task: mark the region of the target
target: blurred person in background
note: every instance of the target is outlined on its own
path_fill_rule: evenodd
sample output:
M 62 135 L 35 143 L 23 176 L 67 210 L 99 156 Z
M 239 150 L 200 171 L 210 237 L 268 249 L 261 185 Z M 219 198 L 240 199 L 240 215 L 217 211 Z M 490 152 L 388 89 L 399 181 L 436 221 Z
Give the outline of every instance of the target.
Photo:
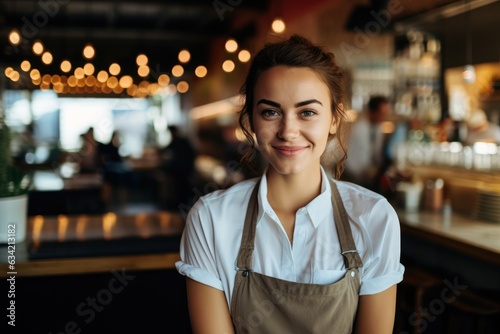
M 349 153 L 345 166 L 343 180 L 355 183 L 374 191 L 379 192 L 380 177 L 384 174 L 385 170 L 390 164 L 387 157 L 385 147 L 387 136 L 383 131 L 382 123 L 387 120 L 391 111 L 391 106 L 389 100 L 383 96 L 372 96 L 367 105 L 367 111 L 360 114 L 352 125 L 348 147 Z
M 181 204 L 191 203 L 190 195 L 194 193 L 192 192 L 193 182 L 193 174 L 195 170 L 195 161 L 197 153 L 194 147 L 188 138 L 184 137 L 180 132 L 179 128 L 175 125 L 170 125 L 168 129 L 171 135 L 171 142 L 164 148 L 160 150 L 160 155 L 162 162 L 162 168 L 166 176 L 172 181 L 174 197 L 174 204 L 176 208 Z

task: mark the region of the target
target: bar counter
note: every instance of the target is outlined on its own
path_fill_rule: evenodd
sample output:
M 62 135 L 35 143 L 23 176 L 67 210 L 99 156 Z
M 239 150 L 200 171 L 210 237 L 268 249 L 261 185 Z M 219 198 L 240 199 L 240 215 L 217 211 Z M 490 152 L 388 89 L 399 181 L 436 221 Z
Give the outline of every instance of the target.
M 178 243 L 185 222 L 179 214 L 168 212 L 147 213 L 149 214 L 119 215 L 108 213 L 103 215 L 43 216 L 30 217 L 28 224 L 28 236 L 26 241 L 16 245 L 16 270 L 18 276 L 37 276 L 78 274 L 104 272 L 119 268 L 126 268 L 131 270 L 172 269 L 179 258 Z M 478 220 L 456 213 L 445 215 L 440 212 L 429 212 L 425 211 L 409 212 L 402 209 L 396 209 L 400 219 L 402 235 L 426 243 L 437 246 L 460 255 L 464 255 L 496 267 L 500 267 L 500 224 Z M 0 259 L 0 276 L 5 277 L 8 271 L 6 246 L 2 245 Z M 403 238 L 402 247 L 404 252 L 405 244 Z
M 107 213 L 100 215 L 82 215 L 34 216 L 29 217 L 28 221 L 26 241 L 16 244 L 15 255 L 15 271 L 18 276 L 39 276 L 70 275 L 108 272 L 121 269 L 132 270 L 142 270 L 173 269 L 175 262 L 179 259 L 178 250 L 179 241 L 184 225 L 184 221 L 180 214 L 169 212 L 162 211 L 154 213 L 124 214 Z M 7 272 L 14 271 L 8 269 L 7 256 L 7 245 L 0 245 L 0 277 L 8 276 Z

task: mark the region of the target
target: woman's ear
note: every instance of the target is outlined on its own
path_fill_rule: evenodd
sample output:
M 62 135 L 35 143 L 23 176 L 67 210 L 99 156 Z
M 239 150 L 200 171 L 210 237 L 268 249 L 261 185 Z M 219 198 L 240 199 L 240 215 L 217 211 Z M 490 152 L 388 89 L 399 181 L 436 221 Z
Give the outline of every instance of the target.
M 330 126 L 330 130 L 329 131 L 330 135 L 332 135 L 336 134 L 338 126 L 338 123 L 336 118 L 334 117 L 332 117 L 332 122 Z M 344 108 L 343 104 L 341 103 L 340 103 L 337 108 L 341 110 L 345 109 Z

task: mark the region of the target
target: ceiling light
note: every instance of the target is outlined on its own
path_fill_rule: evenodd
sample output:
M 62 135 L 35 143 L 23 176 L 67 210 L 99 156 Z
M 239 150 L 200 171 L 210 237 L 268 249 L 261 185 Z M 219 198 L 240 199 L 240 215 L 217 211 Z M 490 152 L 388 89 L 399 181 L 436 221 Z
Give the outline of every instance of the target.
M 114 63 L 109 66 L 109 72 L 110 74 L 115 76 L 119 74 L 121 70 L 120 64 Z
M 190 52 L 187 50 L 181 50 L 179 53 L 178 58 L 181 63 L 185 63 L 189 62 L 189 61 L 191 57 Z
M 28 72 L 30 70 L 31 66 L 30 62 L 26 60 L 24 60 L 21 64 L 20 66 L 21 68 L 24 72 Z
M 19 45 L 21 41 L 21 36 L 18 30 L 16 29 L 12 29 L 9 34 L 9 42 L 13 45 Z
M 222 66 L 222 67 L 225 72 L 232 72 L 234 70 L 235 66 L 234 62 L 230 60 L 225 60 Z
M 63 72 L 67 73 L 71 70 L 72 66 L 70 62 L 67 60 L 63 60 L 61 63 L 60 68 Z
M 74 74 L 77 79 L 81 79 L 85 77 L 85 73 L 83 68 L 81 67 L 79 67 L 75 69 Z
M 189 89 L 189 84 L 185 81 L 180 81 L 177 85 L 177 91 L 180 93 L 186 93 Z
M 38 69 L 32 69 L 30 73 L 30 78 L 33 80 L 37 80 L 41 78 L 41 75 Z
M 129 88 L 133 83 L 133 78 L 131 76 L 127 75 L 121 77 L 119 81 L 119 86 L 125 89 Z
M 241 50 L 238 55 L 238 58 L 241 62 L 245 63 L 249 61 L 251 57 L 251 55 L 249 51 L 245 50 Z
M 83 68 L 84 70 L 85 75 L 89 76 L 93 74 L 95 70 L 95 68 L 92 63 L 89 63 L 85 64 Z
M 52 55 L 49 51 L 47 51 L 42 54 L 42 62 L 47 65 L 51 64 L 53 60 L 53 56 Z
M 285 26 L 286 28 L 284 21 L 280 18 L 275 18 L 271 25 L 272 29 L 275 33 L 281 33 L 285 31 Z
M 10 76 L 14 70 L 12 67 L 7 67 L 4 72 L 5 76 L 9 78 L 10 78 Z
M 147 65 L 148 61 L 148 57 L 144 54 L 139 54 L 136 58 L 136 63 L 138 66 L 142 66 Z
M 146 65 L 140 65 L 138 69 L 138 75 L 142 77 L 147 77 L 149 75 L 150 71 L 149 67 Z
M 168 85 L 170 81 L 170 79 L 168 75 L 166 74 L 162 74 L 158 77 L 158 81 L 159 85 L 164 87 Z
M 225 44 L 225 47 L 226 51 L 231 53 L 236 51 L 238 49 L 238 45 L 236 41 L 237 40 L 232 39 L 228 39 Z
M 102 83 L 105 83 L 107 80 L 109 76 L 107 72 L 103 70 L 102 70 L 98 73 L 97 78 L 97 80 Z
M 195 75 L 200 78 L 202 78 L 206 76 L 207 74 L 207 68 L 204 66 L 198 66 L 195 70 Z
M 181 77 L 183 75 L 184 71 L 183 67 L 180 65 L 175 65 L 172 69 L 172 75 L 176 77 Z
M 33 53 L 37 55 L 41 55 L 42 54 L 44 50 L 44 46 L 43 46 L 42 42 L 38 41 L 35 41 L 33 44 L 32 49 Z
M 86 44 L 83 50 L 83 56 L 87 59 L 92 59 L 95 55 L 95 51 L 94 47 L 90 44 Z
M 19 72 L 18 72 L 14 70 L 10 75 L 10 79 L 14 82 L 16 82 L 20 79 L 20 75 Z

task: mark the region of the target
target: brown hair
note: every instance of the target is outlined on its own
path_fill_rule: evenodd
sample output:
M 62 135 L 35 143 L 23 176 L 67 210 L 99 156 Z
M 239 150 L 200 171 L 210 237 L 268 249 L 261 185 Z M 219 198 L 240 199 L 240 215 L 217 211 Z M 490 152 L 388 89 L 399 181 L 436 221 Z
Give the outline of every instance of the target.
M 336 63 L 334 54 L 326 51 L 319 46 L 313 44 L 303 36 L 293 35 L 289 39 L 275 43 L 268 43 L 256 55 L 252 61 L 248 74 L 240 92 L 245 97 L 244 104 L 239 117 L 239 123 L 252 148 L 243 155 L 241 163 L 253 170 L 253 162 L 255 155 L 255 141 L 252 134 L 253 130 L 253 109 L 254 89 L 260 74 L 269 69 L 276 66 L 303 67 L 312 69 L 320 76 L 328 87 L 331 95 L 333 117 L 337 123 L 337 133 L 329 138 L 330 142 L 335 136 L 343 153 L 335 167 L 335 177 L 340 178 L 347 155 L 346 143 L 348 132 L 348 125 L 346 113 L 340 106 L 344 98 L 344 73 Z

